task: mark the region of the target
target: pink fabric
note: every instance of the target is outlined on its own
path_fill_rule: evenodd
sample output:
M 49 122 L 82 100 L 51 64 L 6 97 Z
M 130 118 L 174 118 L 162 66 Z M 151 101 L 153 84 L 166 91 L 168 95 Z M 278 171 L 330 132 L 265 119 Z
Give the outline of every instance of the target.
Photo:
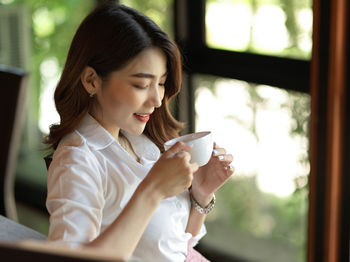
M 186 259 L 185 262 L 211 262 L 208 260 L 204 257 L 197 251 L 193 248 L 191 241 L 190 242 L 188 246 L 188 254 Z

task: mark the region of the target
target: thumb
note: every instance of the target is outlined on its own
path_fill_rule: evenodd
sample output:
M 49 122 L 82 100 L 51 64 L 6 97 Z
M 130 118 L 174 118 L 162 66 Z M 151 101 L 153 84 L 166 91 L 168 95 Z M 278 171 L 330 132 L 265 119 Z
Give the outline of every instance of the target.
M 192 146 L 189 145 L 183 142 L 179 141 L 178 142 L 174 144 L 171 148 L 168 149 L 165 153 L 169 155 L 173 155 L 181 151 L 188 151 L 190 150 Z
M 197 170 L 198 172 L 199 167 L 197 163 L 195 162 L 191 164 L 191 169 L 194 174 Z

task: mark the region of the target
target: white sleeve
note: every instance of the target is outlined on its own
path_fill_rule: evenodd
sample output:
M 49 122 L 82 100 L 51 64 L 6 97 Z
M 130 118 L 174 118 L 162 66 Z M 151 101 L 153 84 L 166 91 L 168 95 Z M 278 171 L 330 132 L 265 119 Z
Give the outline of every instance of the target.
M 56 151 L 48 172 L 48 192 L 46 204 L 50 217 L 50 225 L 48 241 L 63 241 L 73 246 L 77 244 L 91 241 L 99 235 L 101 226 L 102 212 L 105 200 L 103 182 L 101 172 L 98 167 L 97 161 L 94 155 L 76 147 L 66 147 L 60 148 Z

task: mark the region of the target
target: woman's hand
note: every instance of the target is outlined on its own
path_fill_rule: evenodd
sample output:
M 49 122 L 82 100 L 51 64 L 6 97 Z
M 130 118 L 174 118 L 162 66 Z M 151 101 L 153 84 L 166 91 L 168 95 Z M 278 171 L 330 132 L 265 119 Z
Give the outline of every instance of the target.
M 222 186 L 234 172 L 234 169 L 231 163 L 233 160 L 233 156 L 230 154 L 226 154 L 226 150 L 217 146 L 214 142 L 214 147 L 213 153 L 211 158 L 207 164 L 199 168 L 197 172 L 193 175 L 192 188 L 192 193 L 197 202 L 202 206 L 206 206 L 211 200 L 214 192 Z
M 187 151 L 192 147 L 182 142 L 178 142 L 164 153 L 154 165 L 148 174 L 143 183 L 148 183 L 148 185 L 152 187 L 155 193 L 162 199 L 176 195 L 182 192 L 187 189 L 191 185 L 193 177 L 193 173 L 198 170 L 198 166 L 196 163 L 190 164 L 190 155 Z

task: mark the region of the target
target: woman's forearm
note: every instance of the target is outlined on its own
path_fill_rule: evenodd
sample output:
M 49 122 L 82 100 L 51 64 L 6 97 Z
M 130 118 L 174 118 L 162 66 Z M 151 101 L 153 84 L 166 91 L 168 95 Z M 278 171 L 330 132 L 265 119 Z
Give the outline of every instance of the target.
M 102 250 L 112 250 L 118 258 L 128 259 L 133 252 L 153 214 L 161 201 L 161 198 L 155 194 L 153 189 L 149 186 L 147 184 L 141 183 L 128 203 L 116 220 L 102 233 L 93 241 L 86 246 L 95 247 Z
M 194 236 L 195 236 L 199 233 L 202 226 L 205 220 L 206 216 L 205 214 L 202 214 L 197 211 L 192 205 L 186 229 L 186 232 L 190 233 Z M 192 191 L 191 193 L 198 203 L 203 207 L 207 206 L 213 197 L 213 194 L 212 194 L 208 196 L 202 196 L 198 193 L 196 193 Z
M 206 216 L 205 214 L 200 214 L 192 205 L 191 209 L 187 225 L 186 229 L 186 233 L 187 232 L 192 234 L 192 236 L 196 236 L 199 233 L 202 226 L 205 220 Z

